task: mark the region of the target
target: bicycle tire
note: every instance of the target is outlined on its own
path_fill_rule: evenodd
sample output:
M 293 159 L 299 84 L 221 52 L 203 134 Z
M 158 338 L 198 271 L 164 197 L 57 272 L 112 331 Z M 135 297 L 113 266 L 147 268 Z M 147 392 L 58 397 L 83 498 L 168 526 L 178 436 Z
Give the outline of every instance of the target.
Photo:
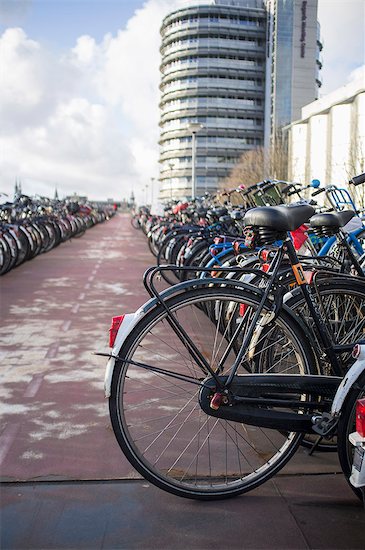
M 0 275 L 2 275 L 6 273 L 10 270 L 10 267 L 12 262 L 12 258 L 10 246 L 6 239 L 5 240 L 4 235 L 2 231 L 0 234 Z
M 154 237 L 154 233 L 155 232 L 151 231 L 151 235 L 149 236 L 147 241 L 149 249 L 152 255 L 157 258 L 159 247 Z
M 169 369 L 176 374 L 187 374 L 200 383 L 205 374 L 198 370 L 184 344 L 179 340 L 167 321 L 164 308 L 159 304 L 141 320 L 128 337 L 119 352 L 121 359 L 116 362 L 112 379 L 109 407 L 112 425 L 118 444 L 130 462 L 141 475 L 160 488 L 176 495 L 192 499 L 209 500 L 232 497 L 250 490 L 263 483 L 281 469 L 297 450 L 302 434 L 263 429 L 205 416 L 197 401 L 200 386 L 131 365 L 128 360 L 147 362 L 149 366 Z M 202 312 L 201 301 L 235 301 L 256 309 L 259 303 L 259 293 L 218 286 L 195 288 L 173 297 L 166 302 L 180 324 L 194 338 L 194 342 L 212 367 L 224 353 L 225 335 L 218 332 L 219 323 L 214 323 Z M 293 316 L 284 309 L 278 315 L 269 331 L 276 331 L 276 369 L 267 368 L 272 372 L 279 372 L 281 359 L 283 372 L 311 373 L 313 357 L 305 336 Z M 246 372 L 247 359 L 241 364 L 240 372 Z M 235 354 L 231 350 L 227 360 L 233 361 Z
M 327 253 L 327 255 L 336 259 L 339 263 L 341 265 L 345 266 L 345 271 L 351 271 L 351 262 L 348 256 L 346 249 L 343 248 L 338 241 L 335 241 L 330 248 Z M 365 228 L 355 236 L 364 252 L 365 248 Z M 354 255 L 358 260 L 362 254 L 359 254 L 354 245 L 350 240 L 349 244 Z
M 186 242 L 186 234 L 180 234 L 167 236 L 162 243 L 157 256 L 157 266 L 170 265 L 176 265 L 177 259 L 178 254 L 180 250 Z M 172 286 L 179 281 L 178 271 L 161 270 L 161 276 L 168 284 Z M 175 240 L 174 244 L 170 243 L 171 239 Z
M 2 236 L 3 240 L 5 240 L 8 246 L 8 249 L 10 253 L 9 256 L 9 263 L 8 263 L 6 268 L 6 272 L 10 271 L 16 266 L 18 258 L 18 248 L 16 240 L 14 236 L 11 231 L 7 228 L 6 227 L 6 231 L 2 231 Z
M 133 228 L 136 229 L 141 229 L 141 227 L 140 220 L 138 216 L 133 216 L 130 221 Z
M 209 252 L 209 248 L 211 243 L 210 240 L 204 239 L 193 244 L 190 254 L 185 259 L 183 265 L 185 267 L 191 267 L 189 268 L 199 267 L 202 260 L 205 255 Z M 192 269 L 191 270 L 181 271 L 180 277 L 181 281 L 191 280 L 196 278 L 200 275 Z

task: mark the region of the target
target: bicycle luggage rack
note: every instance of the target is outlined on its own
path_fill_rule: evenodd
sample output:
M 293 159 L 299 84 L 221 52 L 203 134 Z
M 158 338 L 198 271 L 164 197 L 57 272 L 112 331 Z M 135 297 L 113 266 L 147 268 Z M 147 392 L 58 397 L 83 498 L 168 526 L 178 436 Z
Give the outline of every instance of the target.
M 163 301 L 159 292 L 154 285 L 154 281 L 155 277 L 160 276 L 160 272 L 163 271 L 211 273 L 213 271 L 226 272 L 230 273 L 235 272 L 242 274 L 251 274 L 269 279 L 270 275 L 259 269 L 253 268 L 229 267 L 224 267 L 218 266 L 217 268 L 207 267 L 198 267 L 194 266 L 190 267 L 181 267 L 171 264 L 172 265 L 156 266 L 152 266 L 146 270 L 143 276 L 143 283 L 146 290 L 151 297 L 156 299 L 163 304 Z M 242 282 L 238 280 L 229 280 L 213 277 L 212 276 L 202 279 L 196 279 L 197 285 L 204 286 L 215 283 L 229 284 L 234 282 L 238 287 L 242 286 Z M 187 287 L 191 285 L 192 280 L 176 283 L 180 291 Z
M 358 211 L 350 194 L 348 190 L 343 188 L 335 188 L 331 186 L 327 186 L 327 192 L 330 196 L 329 198 L 333 206 L 338 210 L 340 210 L 346 207 L 351 207 L 357 214 Z
M 165 305 L 159 291 L 155 288 L 154 279 L 161 276 L 161 271 L 184 272 L 207 273 L 212 273 L 212 271 L 217 271 L 220 273 L 232 273 L 236 272 L 242 274 L 251 274 L 268 280 L 271 275 L 258 268 L 246 268 L 230 266 L 228 267 L 219 266 L 215 267 L 183 266 L 172 265 L 154 266 L 147 269 L 143 276 L 143 283 L 146 290 L 151 297 L 157 299 L 160 304 Z M 234 279 L 226 279 L 212 276 L 207 278 L 195 279 L 198 286 L 214 284 L 223 284 L 231 286 L 233 284 L 239 287 L 247 283 Z M 325 266 L 318 265 L 313 279 L 313 284 L 316 289 L 316 280 L 323 276 L 335 275 L 333 271 L 327 271 Z M 173 286 L 179 287 L 178 290 L 183 290 L 191 285 L 192 279 L 182 282 L 178 282 Z M 336 277 L 346 276 L 339 272 L 335 272 Z M 322 257 L 325 261 L 329 260 L 329 264 L 333 263 L 330 258 Z M 303 257 L 303 263 L 305 266 L 305 259 L 311 260 L 311 257 Z M 288 271 L 290 270 L 290 266 L 288 266 Z

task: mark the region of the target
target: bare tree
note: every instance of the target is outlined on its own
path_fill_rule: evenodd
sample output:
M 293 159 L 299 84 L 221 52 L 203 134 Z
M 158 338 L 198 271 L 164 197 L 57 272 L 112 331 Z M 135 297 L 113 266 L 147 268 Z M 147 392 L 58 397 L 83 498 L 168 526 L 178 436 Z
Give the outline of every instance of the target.
M 263 180 L 265 171 L 264 167 L 265 163 L 264 148 L 257 148 L 243 153 L 240 157 L 239 160 L 230 173 L 228 177 L 223 180 L 221 184 L 221 188 L 225 188 L 236 187 L 243 184 L 247 187 L 258 182 Z
M 287 181 L 288 175 L 288 134 L 283 132 L 279 129 L 276 133 L 275 138 L 270 148 L 268 156 L 268 166 L 269 172 L 271 177 L 268 179 L 274 179 Z
M 241 155 L 238 162 L 232 170 L 228 177 L 223 180 L 220 187 L 225 189 L 243 184 L 247 187 L 265 179 L 271 179 L 286 180 L 288 171 L 288 155 L 286 139 L 280 134 L 275 141 L 275 145 L 267 152 L 261 147 L 245 152 Z

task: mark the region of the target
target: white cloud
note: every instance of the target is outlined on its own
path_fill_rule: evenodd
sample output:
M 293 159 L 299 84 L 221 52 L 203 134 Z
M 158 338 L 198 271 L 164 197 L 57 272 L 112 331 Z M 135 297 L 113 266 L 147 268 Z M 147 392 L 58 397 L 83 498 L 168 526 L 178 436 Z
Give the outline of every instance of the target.
M 0 43 L 0 56 L 4 66 L 12 69 L 7 75 L 6 87 L 2 91 L 2 101 L 10 105 L 28 108 L 32 107 L 41 101 L 42 97 L 42 91 L 39 82 L 39 73 L 41 69 L 40 56 L 39 57 L 40 48 L 39 44 L 34 41 L 27 39 L 25 33 L 20 29 L 8 29 L 4 34 Z M 20 82 L 26 82 L 28 86 L 21 86 Z M 32 57 L 32 63 L 27 62 Z
M 71 50 L 74 55 L 76 60 L 82 65 L 87 65 L 91 63 L 95 57 L 97 49 L 96 41 L 91 37 L 87 35 L 83 35 L 77 39 L 76 47 Z
M 75 191 L 87 195 L 91 198 L 128 197 L 132 191 L 141 195 L 145 184 L 158 175 L 158 122 L 160 42 L 159 30 L 163 16 L 171 9 L 171 3 L 166 0 L 149 0 L 128 22 L 126 28 L 113 36 L 109 34 L 98 44 L 92 36 L 80 36 L 72 50 L 58 58 L 18 28 L 8 28 L 0 39 L 2 74 L 0 85 L 0 99 L 1 109 L 0 144 L 2 160 L 0 190 L 11 195 L 16 177 L 21 180 L 23 191 L 29 194 L 42 193 L 52 196 L 56 185 L 61 195 Z

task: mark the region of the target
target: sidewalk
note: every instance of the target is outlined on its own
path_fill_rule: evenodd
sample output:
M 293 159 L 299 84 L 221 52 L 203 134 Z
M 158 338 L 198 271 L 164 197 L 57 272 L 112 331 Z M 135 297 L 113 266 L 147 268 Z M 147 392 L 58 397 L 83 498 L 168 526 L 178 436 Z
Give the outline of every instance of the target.
M 311 457 L 303 447 L 278 476 L 253 492 L 231 500 L 206 503 L 180 499 L 159 490 L 141 479 L 123 456 L 111 431 L 107 403 L 103 395 L 103 379 L 106 360 L 92 355 L 92 351 L 107 351 L 107 334 L 111 317 L 135 310 L 148 298 L 142 283 L 142 273 L 154 262 L 143 234 L 131 228 L 128 215 L 120 214 L 107 223 L 91 228 L 85 235 L 23 265 L 1 278 L 1 392 L 0 397 L 1 549 L 85 548 L 89 549 L 212 548 L 324 548 L 365 549 L 365 513 L 341 474 L 336 453 L 316 453 Z
M 204 549 L 218 548 L 223 549 L 365 549 L 365 513 L 347 487 L 342 475 L 325 474 L 321 475 L 279 476 L 251 493 L 230 500 L 211 502 L 201 502 L 178 498 L 163 492 L 143 481 L 115 481 L 15 483 L 1 486 L 2 509 L 1 522 L 2 526 L 1 545 L 2 550 L 15 549 L 117 549 Z

